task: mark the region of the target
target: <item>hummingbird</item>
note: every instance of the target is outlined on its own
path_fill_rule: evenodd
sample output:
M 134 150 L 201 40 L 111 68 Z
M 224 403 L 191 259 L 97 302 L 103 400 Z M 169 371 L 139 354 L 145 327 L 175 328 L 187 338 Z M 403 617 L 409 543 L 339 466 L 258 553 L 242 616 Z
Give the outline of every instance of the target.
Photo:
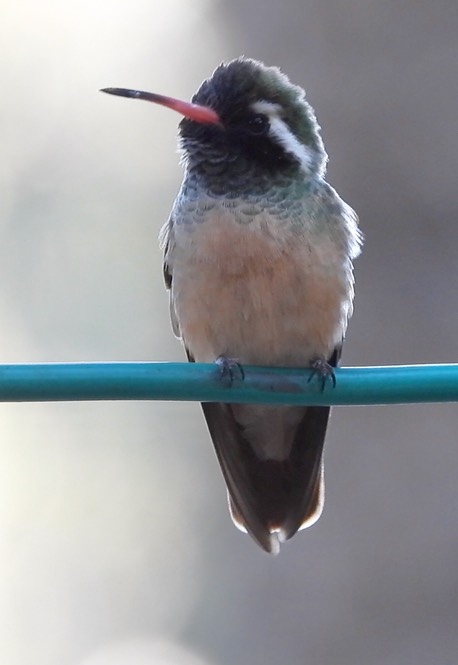
M 154 102 L 174 110 L 183 116 L 179 126 L 179 144 L 185 176 L 169 217 L 160 234 L 165 285 L 169 293 L 171 322 L 174 334 L 182 340 L 189 362 L 218 363 L 222 376 L 243 375 L 243 364 L 311 368 L 323 384 L 335 379 L 333 369 L 338 365 L 349 318 L 353 309 L 354 284 L 352 260 L 360 253 L 362 239 L 356 214 L 325 180 L 327 157 L 314 112 L 301 87 L 293 84 L 280 70 L 244 56 L 220 65 L 201 85 L 190 102 L 143 91 L 108 87 L 102 92 Z M 330 407 L 218 403 L 202 403 L 202 408 L 227 487 L 230 511 L 235 524 L 250 535 L 265 552 L 277 553 L 282 543 L 320 518 L 324 501 L 323 450 Z

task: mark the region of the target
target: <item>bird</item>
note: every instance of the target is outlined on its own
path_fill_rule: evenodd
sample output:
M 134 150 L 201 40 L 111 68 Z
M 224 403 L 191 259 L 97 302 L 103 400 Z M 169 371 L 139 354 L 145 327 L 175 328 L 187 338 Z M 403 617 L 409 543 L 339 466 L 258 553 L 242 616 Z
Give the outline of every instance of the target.
M 181 113 L 178 142 L 185 176 L 169 217 L 160 234 L 165 285 L 168 291 L 173 332 L 182 340 L 189 362 L 217 363 L 222 376 L 243 378 L 243 365 L 310 368 L 324 386 L 330 378 L 335 383 L 334 368 L 338 365 L 354 298 L 353 260 L 359 255 L 363 241 L 356 214 L 325 180 L 327 157 L 316 117 L 303 88 L 292 83 L 280 69 L 243 56 L 219 65 L 188 102 L 150 92 L 121 88 L 104 88 L 102 92 L 153 102 Z M 299 530 L 313 525 L 321 515 L 324 501 L 323 451 L 330 407 L 205 402 L 201 406 L 227 488 L 229 507 L 234 523 L 268 553 L 278 554 L 281 545 Z

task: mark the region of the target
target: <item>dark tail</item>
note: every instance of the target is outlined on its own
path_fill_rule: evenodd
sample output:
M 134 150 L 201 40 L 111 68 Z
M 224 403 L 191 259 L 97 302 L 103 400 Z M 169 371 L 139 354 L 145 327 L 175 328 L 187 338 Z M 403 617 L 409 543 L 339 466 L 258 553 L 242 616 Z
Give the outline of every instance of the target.
M 203 403 L 202 407 L 229 493 L 234 521 L 251 535 L 256 542 L 267 552 L 278 552 L 280 543 L 292 537 L 298 530 L 314 523 L 321 514 L 324 498 L 324 487 L 322 455 L 330 407 L 305 407 L 299 410 L 300 419 L 290 435 L 287 454 L 282 458 L 270 459 L 261 453 L 258 446 L 253 446 L 253 429 L 240 424 L 236 417 L 238 405 L 215 403 Z M 286 406 L 277 409 L 299 409 Z M 266 421 L 262 424 L 264 428 L 270 424 Z

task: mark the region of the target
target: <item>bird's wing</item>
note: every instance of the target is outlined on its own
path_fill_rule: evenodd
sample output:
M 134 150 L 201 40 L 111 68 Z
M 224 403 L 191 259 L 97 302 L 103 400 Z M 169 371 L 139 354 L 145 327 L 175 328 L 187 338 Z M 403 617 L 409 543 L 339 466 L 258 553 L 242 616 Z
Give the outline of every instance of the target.
M 165 286 L 169 293 L 169 310 L 172 329 L 176 337 L 180 339 L 181 335 L 179 324 L 173 304 L 172 293 L 172 271 L 169 259 L 174 247 L 173 226 L 173 219 L 171 215 L 168 220 L 161 229 L 160 236 L 160 246 L 163 252 L 163 274 Z

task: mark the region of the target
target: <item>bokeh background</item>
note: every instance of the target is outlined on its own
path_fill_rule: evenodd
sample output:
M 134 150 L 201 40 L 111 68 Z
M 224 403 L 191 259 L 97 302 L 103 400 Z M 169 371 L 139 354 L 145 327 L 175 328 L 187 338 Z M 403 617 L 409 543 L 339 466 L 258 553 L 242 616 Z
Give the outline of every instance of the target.
M 0 362 L 104 360 L 183 360 L 183 352 L 171 333 L 156 238 L 182 178 L 175 147 L 177 115 L 163 109 L 97 93 L 104 86 L 136 87 L 188 98 L 218 63 L 243 53 L 278 65 L 305 88 L 318 116 L 330 158 L 328 179 L 358 212 L 366 238 L 364 254 L 358 261 L 356 307 L 344 353 L 344 365 L 446 362 L 457 361 L 458 215 L 457 193 L 458 11 L 457 1 L 331 0 L 226 0 L 108 1 L 2 0 L 0 30 L 0 281 Z M 224 488 L 199 407 L 192 403 L 113 403 L 5 404 L 0 406 L 0 662 L 9 665 L 146 665 L 275 665 L 405 665 L 456 664 L 458 651 L 457 405 L 335 408 L 329 431 L 326 456 L 327 502 L 319 524 L 288 542 L 278 558 L 270 558 L 233 527 L 227 513 Z

